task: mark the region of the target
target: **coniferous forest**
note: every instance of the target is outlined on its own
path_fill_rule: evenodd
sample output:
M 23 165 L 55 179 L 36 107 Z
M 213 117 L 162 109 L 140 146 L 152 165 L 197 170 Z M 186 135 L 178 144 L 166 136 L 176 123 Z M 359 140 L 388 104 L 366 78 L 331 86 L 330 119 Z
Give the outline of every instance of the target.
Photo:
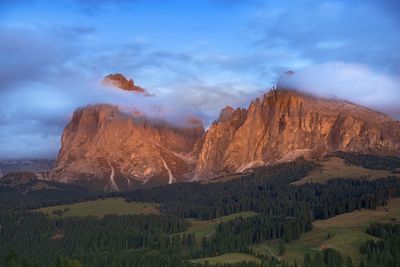
M 400 197 L 400 179 L 393 177 L 386 177 L 370 181 L 363 179 L 333 179 L 324 184 L 308 184 L 297 186 L 290 184 L 305 176 L 309 172 L 317 167 L 316 163 L 302 159 L 293 162 L 260 168 L 237 179 L 210 183 L 181 183 L 123 193 L 108 194 L 73 190 L 57 199 L 54 193 L 48 190 L 38 193 L 33 197 L 28 194 L 19 199 L 18 192 L 3 195 L 1 199 L 0 228 L 0 257 L 5 266 L 86 266 L 90 267 L 115 266 L 204 266 L 198 263 L 192 263 L 193 259 L 216 256 L 233 252 L 240 252 L 256 256 L 260 259 L 260 263 L 250 262 L 214 265 L 232 267 L 250 266 L 311 267 L 317 266 L 336 267 L 347 267 L 354 266 L 352 259 L 331 248 L 319 252 L 314 255 L 305 254 L 303 262 L 285 262 L 277 258 L 261 255 L 251 249 L 250 245 L 269 240 L 280 240 L 280 254 L 285 254 L 285 244 L 300 238 L 302 234 L 312 230 L 314 220 L 331 218 L 337 215 L 360 209 L 374 209 L 387 203 L 390 199 Z M 29 211 L 33 207 L 115 196 L 123 197 L 128 201 L 134 201 L 158 203 L 162 214 L 140 215 L 107 215 L 103 217 L 59 217 L 51 218 L 41 213 Z M 360 248 L 360 252 L 365 256 L 360 266 L 374 266 L 391 267 L 399 266 L 399 224 L 371 224 L 366 232 L 378 239 L 365 242 Z M 238 217 L 228 221 L 219 223 L 212 235 L 199 239 L 195 234 L 185 232 L 190 225 L 188 218 L 196 218 L 202 220 L 213 219 L 243 211 L 255 211 L 257 215 L 250 217 Z M 385 165 L 380 158 L 377 162 L 380 166 Z M 368 157 L 368 166 L 373 163 Z M 364 158 L 357 160 L 363 162 Z

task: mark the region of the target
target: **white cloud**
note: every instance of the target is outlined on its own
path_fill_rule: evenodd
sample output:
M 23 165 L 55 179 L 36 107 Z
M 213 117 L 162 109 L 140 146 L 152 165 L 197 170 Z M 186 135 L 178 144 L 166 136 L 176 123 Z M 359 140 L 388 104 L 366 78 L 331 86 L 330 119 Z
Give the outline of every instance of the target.
M 400 114 L 400 78 L 391 75 L 377 72 L 365 65 L 355 64 L 349 64 L 341 62 L 327 62 L 329 63 L 317 64 L 295 71 L 295 75 L 283 75 L 280 82 L 280 86 L 298 89 L 323 97 L 333 97 L 348 100 L 367 107 L 378 110 L 398 118 Z

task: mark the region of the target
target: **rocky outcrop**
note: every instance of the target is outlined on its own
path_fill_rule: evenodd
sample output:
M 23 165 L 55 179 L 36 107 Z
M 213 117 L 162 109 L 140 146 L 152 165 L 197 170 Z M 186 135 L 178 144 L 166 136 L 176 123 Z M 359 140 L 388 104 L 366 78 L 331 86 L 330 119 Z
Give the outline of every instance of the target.
M 171 183 L 184 179 L 190 179 L 193 175 L 194 166 L 196 161 L 195 156 L 191 153 L 196 143 L 204 133 L 204 128 L 201 121 L 191 118 L 181 125 L 173 125 L 165 121 L 149 119 L 145 115 L 141 115 L 136 112 L 124 111 L 115 106 L 107 105 L 96 105 L 80 109 L 75 112 L 72 119 L 65 129 L 62 138 L 62 146 L 59 153 L 56 167 L 53 171 L 53 179 L 64 182 L 72 182 L 85 185 L 89 183 L 92 188 L 95 183 L 95 189 L 117 191 L 133 188 L 140 184 Z
M 110 86 L 122 89 L 122 90 L 131 91 L 137 93 L 142 94 L 146 96 L 150 96 L 150 94 L 143 88 L 134 84 L 133 78 L 128 80 L 124 75 L 117 73 L 114 74 L 111 74 L 106 76 L 103 80 L 102 85 L 106 86 Z
M 343 101 L 321 99 L 295 91 L 279 89 L 273 90 L 251 103 L 248 110 L 238 109 L 226 120 L 219 121 L 213 124 L 207 132 L 196 168 L 196 179 L 206 179 L 218 175 L 237 172 L 257 166 L 283 161 L 289 161 L 299 156 L 318 157 L 330 152 L 337 151 L 400 155 L 400 123 L 383 114 Z

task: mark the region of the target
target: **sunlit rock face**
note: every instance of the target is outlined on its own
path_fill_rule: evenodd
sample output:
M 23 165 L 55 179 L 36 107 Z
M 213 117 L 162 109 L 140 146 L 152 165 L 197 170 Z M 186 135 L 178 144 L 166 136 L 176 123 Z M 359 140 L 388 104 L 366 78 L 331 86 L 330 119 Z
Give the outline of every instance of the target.
M 294 91 L 279 89 L 270 92 L 252 102 L 247 110 L 238 109 L 227 119 L 214 123 L 206 133 L 205 139 L 196 168 L 196 179 L 207 179 L 214 176 L 237 172 L 257 166 L 283 161 L 289 161 L 301 156 L 312 157 L 319 157 L 329 152 L 338 151 L 400 155 L 400 123 L 383 114 L 356 105 L 345 101 L 330 100 L 322 99 Z
M 320 157 L 330 152 L 341 151 L 380 154 L 400 155 L 400 123 L 381 113 L 344 101 L 322 99 L 294 91 L 281 89 L 270 91 L 262 97 L 252 101 L 248 109 L 227 107 L 222 110 L 220 116 L 205 133 L 202 122 L 195 118 L 188 118 L 183 124 L 175 125 L 159 120 L 152 120 L 139 112 L 126 112 L 115 106 L 107 105 L 88 106 L 75 112 L 71 121 L 65 129 L 62 138 L 62 147 L 59 154 L 56 167 L 53 171 L 53 178 L 61 181 L 88 184 L 102 190 L 120 191 L 146 185 L 173 183 L 181 181 L 206 180 L 221 175 L 239 172 L 258 166 L 280 162 L 290 161 L 302 156 L 309 158 Z
M 227 150 L 231 143 L 235 140 L 235 136 L 239 128 L 242 127 L 247 117 L 247 110 L 239 108 L 228 116 L 222 111 L 218 121 L 214 122 L 207 131 L 207 132 L 204 138 L 204 142 L 200 151 L 196 168 L 196 179 L 200 180 L 209 177 L 216 176 L 225 168 L 224 158 Z
M 56 167 L 53 171 L 53 179 L 65 182 L 81 183 L 85 185 L 89 184 L 96 189 L 118 191 L 134 188 L 140 184 L 157 183 L 171 183 L 176 182 L 180 179 L 190 179 L 196 160 L 196 156 L 192 151 L 198 141 L 204 133 L 204 128 L 202 122 L 191 117 L 186 121 L 176 125 L 159 120 L 153 120 L 136 112 L 121 111 L 119 107 L 108 105 L 94 105 L 75 111 L 72 119 L 65 129 L 62 138 L 62 146 L 58 156 Z

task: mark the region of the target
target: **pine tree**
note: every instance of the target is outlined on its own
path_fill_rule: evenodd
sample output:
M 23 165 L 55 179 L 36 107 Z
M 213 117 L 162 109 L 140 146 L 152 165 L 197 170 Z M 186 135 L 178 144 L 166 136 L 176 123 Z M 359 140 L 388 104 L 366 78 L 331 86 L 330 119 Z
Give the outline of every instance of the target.
M 284 242 L 280 241 L 279 244 L 279 256 L 281 256 L 285 254 L 285 249 Z
M 349 256 L 347 256 L 346 261 L 346 267 L 353 267 L 353 263 L 351 257 Z

